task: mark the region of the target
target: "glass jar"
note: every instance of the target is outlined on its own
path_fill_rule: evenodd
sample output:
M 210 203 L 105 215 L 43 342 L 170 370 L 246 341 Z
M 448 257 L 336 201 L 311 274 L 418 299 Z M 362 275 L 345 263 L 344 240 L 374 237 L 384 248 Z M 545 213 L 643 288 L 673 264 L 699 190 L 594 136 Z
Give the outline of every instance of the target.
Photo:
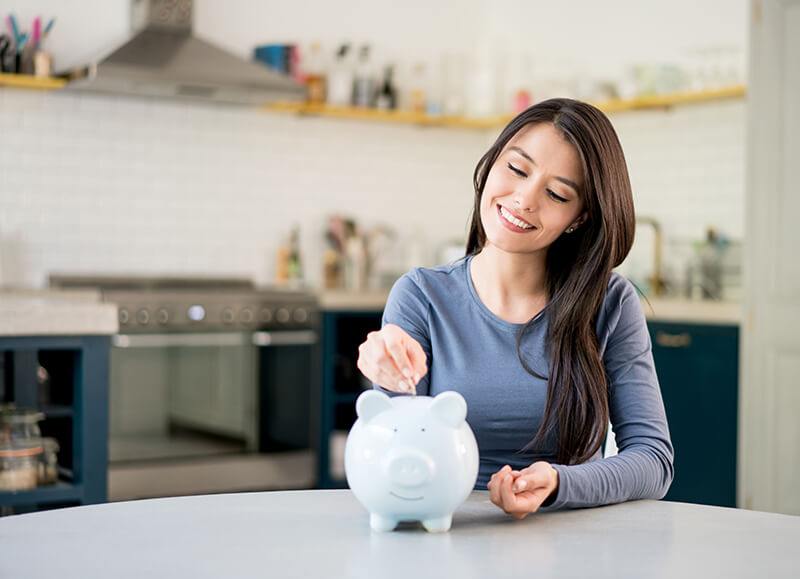
M 44 414 L 35 410 L 16 409 L 12 406 L 5 405 L 0 411 L 0 491 L 16 491 L 29 489 L 37 487 L 39 467 L 43 450 L 39 421 L 44 418 Z
M 15 491 L 31 489 L 37 486 L 39 466 L 43 449 L 41 443 L 36 444 L 23 445 L 13 448 L 0 446 L 0 491 Z
M 58 465 L 57 454 L 60 448 L 58 441 L 54 438 L 48 437 L 44 437 L 42 440 L 43 451 L 41 455 L 41 459 L 39 464 L 38 481 L 38 485 L 47 485 L 56 483 L 58 479 Z
M 38 422 L 44 419 L 44 414 L 38 410 L 18 409 L 5 407 L 0 410 L 0 447 L 10 447 L 18 445 L 25 445 L 29 441 L 35 439 L 40 446 L 41 433 Z

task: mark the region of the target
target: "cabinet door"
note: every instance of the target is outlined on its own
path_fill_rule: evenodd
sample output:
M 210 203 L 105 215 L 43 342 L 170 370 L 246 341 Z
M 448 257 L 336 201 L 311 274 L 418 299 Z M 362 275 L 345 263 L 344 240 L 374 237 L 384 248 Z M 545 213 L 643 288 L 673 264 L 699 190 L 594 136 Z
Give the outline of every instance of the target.
M 675 479 L 665 499 L 732 507 L 736 504 L 737 402 L 738 394 L 738 326 L 707 326 L 650 322 L 649 326 L 653 345 L 653 352 L 675 452 Z

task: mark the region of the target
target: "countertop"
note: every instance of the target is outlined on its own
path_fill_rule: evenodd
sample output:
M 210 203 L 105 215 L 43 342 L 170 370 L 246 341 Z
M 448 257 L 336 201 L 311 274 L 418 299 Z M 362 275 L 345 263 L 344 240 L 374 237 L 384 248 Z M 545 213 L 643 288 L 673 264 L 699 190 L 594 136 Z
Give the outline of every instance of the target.
M 115 304 L 101 302 L 99 292 L 88 290 L 39 290 L 15 291 L 1 290 L 0 295 L 0 336 L 65 335 L 98 335 L 113 334 L 118 331 L 117 309 Z M 739 324 L 742 318 L 742 305 L 735 302 L 698 301 L 679 299 L 650 299 L 649 304 L 643 300 L 642 305 L 647 318 L 656 321 L 662 321 L 703 324 Z M 321 309 L 327 312 L 380 312 L 383 308 L 389 291 L 376 291 L 356 292 L 324 290 L 318 293 Z
M 0 336 L 104 335 L 117 333 L 118 329 L 117 309 L 115 304 L 100 302 L 100 294 L 94 291 L 36 290 L 27 290 L 11 291 L 0 291 Z
M 677 298 L 649 298 L 649 303 L 642 298 L 642 305 L 647 319 L 657 321 L 707 324 L 738 325 L 742 319 L 742 305 L 738 302 L 729 302 L 702 300 L 692 300 Z M 320 304 L 323 311 L 370 311 L 381 312 L 388 296 L 388 291 L 376 291 L 354 292 L 326 290 L 319 293 Z
M 665 501 L 637 501 L 599 508 L 536 514 L 517 522 L 490 503 L 487 491 L 474 492 L 456 511 L 450 532 L 430 535 L 417 524 L 403 523 L 395 532 L 379 533 L 370 530 L 368 514 L 349 490 L 313 491 L 226 494 L 132 501 L 53 510 L 0 518 L 0 576 L 18 579 L 52 577 L 66 578 L 217 577 L 334 577 L 363 578 L 457 577 L 461 579 L 496 577 L 557 577 L 628 578 L 659 577 L 794 578 L 800 565 L 800 517 Z

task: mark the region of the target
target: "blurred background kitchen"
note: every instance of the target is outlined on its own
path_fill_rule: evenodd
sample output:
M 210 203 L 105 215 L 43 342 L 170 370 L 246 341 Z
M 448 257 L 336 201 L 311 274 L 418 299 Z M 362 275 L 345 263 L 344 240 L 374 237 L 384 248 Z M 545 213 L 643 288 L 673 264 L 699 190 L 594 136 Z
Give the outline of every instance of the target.
M 683 0 L 661 5 L 625 0 L 599 2 L 455 1 L 263 3 L 252 0 L 147 0 L 0 2 L 7 48 L 0 92 L 0 285 L 11 295 L 55 296 L 60 291 L 84 292 L 116 307 L 119 327 L 112 328 L 109 498 L 113 500 L 181 493 L 341 485 L 341 445 L 361 383 L 353 365 L 355 346 L 378 322 L 387 289 L 410 266 L 441 264 L 463 255 L 475 164 L 511 115 L 549 96 L 570 96 L 598 103 L 614 122 L 626 153 L 639 219 L 635 248 L 620 270 L 652 298 L 677 305 L 679 322 L 728 327 L 729 348 L 720 358 L 733 375 L 728 422 L 721 431 L 729 458 L 721 487 L 698 499 L 717 504 L 735 503 L 737 334 L 742 294 L 742 245 L 745 241 L 746 92 L 750 6 L 746 0 Z M 51 76 L 86 70 L 119 47 L 128 46 L 124 58 L 158 61 L 158 46 L 124 45 L 133 32 L 160 18 L 180 34 L 191 35 L 269 71 L 278 89 L 267 99 L 180 87 L 175 95 L 143 96 L 130 86 L 58 80 Z M 237 398 L 232 420 L 201 419 L 174 408 L 175 388 L 225 372 L 238 374 L 213 400 Z M 259 406 L 259 396 L 286 404 L 291 381 L 303 384 L 306 423 L 269 435 L 264 424 L 281 412 Z M 119 437 L 169 420 L 167 438 L 196 437 L 173 452 L 142 451 Z M 287 356 L 269 353 L 277 340 L 292 341 L 292 356 L 311 371 L 301 377 L 267 365 Z M 664 348 L 689 346 L 692 326 L 660 328 Z M 188 346 L 180 323 L 205 331 Z M 126 397 L 122 390 L 144 392 L 143 375 L 151 386 L 148 396 Z M 47 385 L 49 371 L 39 359 L 37 383 Z M 207 457 L 220 459 L 204 471 Z

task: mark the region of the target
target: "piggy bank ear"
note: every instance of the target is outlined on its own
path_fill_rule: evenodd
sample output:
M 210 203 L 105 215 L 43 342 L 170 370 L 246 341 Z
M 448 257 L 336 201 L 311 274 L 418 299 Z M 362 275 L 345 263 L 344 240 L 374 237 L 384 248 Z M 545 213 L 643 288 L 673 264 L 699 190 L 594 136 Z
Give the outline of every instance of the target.
M 356 412 L 359 418 L 367 422 L 380 413 L 391 408 L 392 404 L 388 395 L 376 390 L 367 390 L 358 397 L 356 404 Z
M 467 407 L 465 399 L 458 393 L 454 391 L 446 391 L 436 396 L 431 406 L 430 410 L 436 417 L 447 425 L 456 428 L 466 419 Z

